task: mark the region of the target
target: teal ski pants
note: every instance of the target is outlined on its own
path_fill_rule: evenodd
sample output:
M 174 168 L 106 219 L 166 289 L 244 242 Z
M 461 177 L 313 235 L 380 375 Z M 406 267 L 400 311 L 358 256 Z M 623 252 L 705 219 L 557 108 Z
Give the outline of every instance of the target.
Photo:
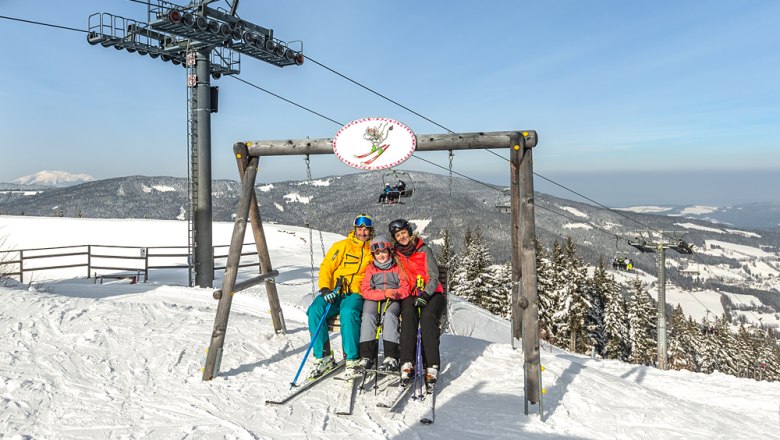
M 342 347 L 347 360 L 355 360 L 359 358 L 359 345 L 362 309 L 364 300 L 360 294 L 355 293 L 344 296 L 339 296 L 330 308 L 326 320 L 338 315 L 340 316 Z M 327 304 L 319 294 L 307 309 L 308 325 L 311 338 L 315 333 L 318 325 L 325 311 Z M 322 358 L 325 351 L 324 347 L 329 347 L 329 334 L 326 321 L 313 343 L 313 351 L 315 358 Z

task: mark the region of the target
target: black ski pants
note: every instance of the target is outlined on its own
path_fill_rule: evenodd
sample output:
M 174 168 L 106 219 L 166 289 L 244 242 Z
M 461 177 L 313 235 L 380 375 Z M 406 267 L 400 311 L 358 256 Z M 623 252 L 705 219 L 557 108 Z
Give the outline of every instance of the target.
M 414 305 L 416 297 L 406 297 L 401 304 L 400 360 L 401 364 L 408 362 L 415 363 L 418 323 L 420 323 L 424 367 L 429 367 L 434 365 L 441 366 L 439 349 L 440 335 L 440 322 L 446 307 L 446 296 L 441 293 L 436 293 L 431 298 L 427 305 L 420 309 L 420 317 L 418 322 L 417 309 Z

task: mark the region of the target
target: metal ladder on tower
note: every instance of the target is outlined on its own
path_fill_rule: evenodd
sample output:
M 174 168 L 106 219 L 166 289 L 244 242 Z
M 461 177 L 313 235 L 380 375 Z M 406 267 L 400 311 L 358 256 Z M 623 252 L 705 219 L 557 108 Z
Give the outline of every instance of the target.
M 187 66 L 187 135 L 188 171 L 188 182 L 187 208 L 186 213 L 188 225 L 188 284 L 190 287 L 194 286 L 196 261 L 195 256 L 196 238 L 194 221 L 195 213 L 198 207 L 197 204 L 198 182 L 197 177 L 198 173 L 197 150 L 197 121 L 195 117 L 194 112 L 197 107 L 196 78 L 196 72 L 195 53 L 191 49 L 187 54 L 186 60 Z

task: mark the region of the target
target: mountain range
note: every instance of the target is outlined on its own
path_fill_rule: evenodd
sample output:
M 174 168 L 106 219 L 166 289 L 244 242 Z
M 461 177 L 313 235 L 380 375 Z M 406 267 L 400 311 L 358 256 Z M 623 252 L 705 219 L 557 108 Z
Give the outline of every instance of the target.
M 596 265 L 601 258 L 609 262 L 614 256 L 632 256 L 636 268 L 649 274 L 656 273 L 655 254 L 639 252 L 627 243 L 641 231 L 662 231 L 669 238 L 686 240 L 697 250 L 695 258 L 668 251 L 669 279 L 688 287 L 695 281 L 684 269 L 693 264 L 721 267 L 732 272 L 729 276 L 710 274 L 706 280 L 711 288 L 728 288 L 735 292 L 755 294 L 763 303 L 780 309 L 780 229 L 746 228 L 719 220 L 713 223 L 714 216 L 738 212 L 740 218 L 759 218 L 767 209 L 767 205 L 753 204 L 737 209 L 717 209 L 709 207 L 659 207 L 639 206 L 617 209 L 609 209 L 539 193 L 535 193 L 536 236 L 546 248 L 571 236 L 586 263 Z M 355 216 L 360 213 L 372 214 L 381 232 L 391 220 L 407 218 L 428 241 L 440 246 L 447 230 L 455 251 L 462 249 L 465 230 L 478 228 L 495 262 L 509 262 L 511 252 L 510 215 L 498 207 L 507 201 L 501 189 L 465 179 L 415 171 L 403 177 L 414 194 L 395 204 L 378 204 L 378 197 L 384 184 L 380 173 L 360 173 L 328 177 L 311 181 L 287 181 L 256 185 L 256 191 L 263 221 L 294 226 L 310 226 L 323 231 L 346 234 Z M 183 178 L 131 176 L 87 182 L 68 187 L 57 187 L 34 191 L 0 191 L 0 214 L 11 215 L 113 218 L 187 219 L 187 180 Z M 213 181 L 213 218 L 217 221 L 231 221 L 239 199 L 240 183 L 228 180 Z
M 44 170 L 30 175 L 21 177 L 13 181 L 14 184 L 23 185 L 38 185 L 46 187 L 59 187 L 76 185 L 82 183 L 95 180 L 92 176 L 85 174 L 73 174 L 63 171 L 50 171 Z

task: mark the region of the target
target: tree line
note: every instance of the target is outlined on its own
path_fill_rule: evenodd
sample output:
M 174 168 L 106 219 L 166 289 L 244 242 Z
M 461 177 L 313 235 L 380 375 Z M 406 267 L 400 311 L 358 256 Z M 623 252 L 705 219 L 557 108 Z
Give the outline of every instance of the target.
M 540 337 L 547 342 L 573 352 L 649 366 L 657 365 L 657 303 L 647 291 L 647 285 L 637 277 L 628 286 L 620 285 L 608 271 L 603 256 L 595 268 L 589 268 L 578 254 L 575 242 L 568 236 L 564 242 L 554 241 L 549 249 L 536 242 L 536 255 L 539 308 Z M 696 372 L 711 373 L 715 371 L 736 376 L 780 381 L 780 348 L 777 343 L 777 337 L 772 329 L 750 326 L 743 320 L 733 319 L 725 314 L 708 320 L 706 316 L 699 321 L 686 317 L 679 303 L 675 308 L 667 307 L 667 355 L 669 368 Z M 479 229 L 468 227 L 465 234 L 463 251 L 452 256 L 449 234 L 444 233 L 444 243 L 437 256 L 442 264 L 450 263 L 451 292 L 501 317 L 509 318 L 511 311 L 511 266 L 507 264 L 494 264 Z

